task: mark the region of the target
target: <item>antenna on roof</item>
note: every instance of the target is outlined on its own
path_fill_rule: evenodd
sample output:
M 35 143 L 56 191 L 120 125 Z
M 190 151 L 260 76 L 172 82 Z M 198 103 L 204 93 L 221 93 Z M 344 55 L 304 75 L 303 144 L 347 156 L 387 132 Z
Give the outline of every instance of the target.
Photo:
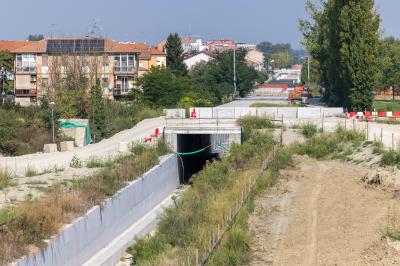
M 92 37 L 98 37 L 102 35 L 100 34 L 105 32 L 104 31 L 103 27 L 99 25 L 100 23 L 100 19 L 96 18 L 93 18 L 91 27 L 88 31 L 88 32 L 87 36 Z

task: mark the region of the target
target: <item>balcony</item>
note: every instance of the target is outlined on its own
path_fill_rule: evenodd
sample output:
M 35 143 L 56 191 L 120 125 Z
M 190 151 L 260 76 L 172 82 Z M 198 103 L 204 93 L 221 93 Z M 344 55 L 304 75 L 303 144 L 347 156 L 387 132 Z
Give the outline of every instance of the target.
M 35 89 L 16 89 L 15 92 L 15 96 L 18 97 L 26 97 L 37 96 L 37 90 Z
M 136 72 L 136 71 L 135 67 L 114 67 L 114 73 L 125 74 L 135 74 Z
M 36 67 L 17 67 L 16 69 L 16 73 L 36 73 Z
M 120 97 L 129 95 L 129 94 L 131 91 L 131 89 L 122 90 L 121 88 L 114 88 L 113 91 L 113 96 L 116 97 Z

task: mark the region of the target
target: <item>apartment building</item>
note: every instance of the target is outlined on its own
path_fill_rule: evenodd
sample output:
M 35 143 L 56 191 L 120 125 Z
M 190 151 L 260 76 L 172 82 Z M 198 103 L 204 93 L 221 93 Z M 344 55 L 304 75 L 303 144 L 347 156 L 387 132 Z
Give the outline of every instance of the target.
M 52 90 L 55 86 L 51 86 L 58 82 L 57 77 L 64 76 L 69 70 L 67 69 L 79 67 L 88 79 L 92 80 L 96 78 L 100 78 L 104 91 L 104 96 L 113 99 L 118 99 L 129 94 L 130 91 L 135 88 L 135 80 L 139 75 L 144 73 L 149 70 L 152 66 L 166 66 L 166 55 L 163 53 L 151 48 L 147 44 L 124 43 L 102 38 L 82 37 L 84 38 L 72 38 L 51 38 L 39 41 L 23 42 L 19 42 L 8 49 L 4 48 L 4 42 L 0 42 L 3 43 L 3 50 L 8 50 L 15 56 L 14 77 L 14 86 L 15 102 L 25 106 L 36 103 L 39 98 L 47 92 Z

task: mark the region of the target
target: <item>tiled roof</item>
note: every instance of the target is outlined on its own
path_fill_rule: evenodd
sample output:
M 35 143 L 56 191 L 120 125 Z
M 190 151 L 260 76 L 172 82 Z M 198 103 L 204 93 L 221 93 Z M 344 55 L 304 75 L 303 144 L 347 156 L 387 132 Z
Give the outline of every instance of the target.
M 11 51 L 18 48 L 23 46 L 27 44 L 29 42 L 23 41 L 0 41 L 0 51 L 6 51 L 4 50 Z
M 151 48 L 151 54 L 154 55 L 165 55 L 167 54 L 157 49 L 153 48 Z
M 45 40 L 42 40 L 38 41 L 33 41 L 25 42 L 26 44 L 17 48 L 12 50 L 11 52 L 16 53 L 45 53 L 46 51 L 46 42 Z
M 150 48 L 147 44 L 143 44 L 123 43 L 107 39 L 105 39 L 105 46 L 104 48 L 106 53 L 140 53 L 140 58 L 146 59 L 150 59 L 151 55 L 150 52 Z M 20 45 L 15 44 L 10 51 L 16 53 L 46 53 L 46 40 L 40 40 L 42 41 L 20 42 L 15 42 Z M 68 39 L 84 39 L 87 37 L 81 38 L 63 37 L 61 38 L 50 38 L 53 39 L 63 39 L 61 40 Z M 0 51 L 2 46 L 0 41 Z

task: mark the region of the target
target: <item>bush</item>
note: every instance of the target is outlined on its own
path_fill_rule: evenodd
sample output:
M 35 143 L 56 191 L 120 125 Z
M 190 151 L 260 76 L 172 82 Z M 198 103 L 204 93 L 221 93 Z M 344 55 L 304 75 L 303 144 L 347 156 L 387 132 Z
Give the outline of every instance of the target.
M 309 123 L 311 124 L 306 124 L 301 126 L 302 130 L 302 134 L 307 138 L 310 138 L 315 136 L 318 130 L 316 125 Z
M 75 168 L 81 168 L 83 167 L 83 163 L 80 158 L 76 155 L 75 154 L 71 160 L 70 165 L 70 167 Z
M 237 120 L 238 125 L 243 128 L 244 134 L 244 139 L 247 140 L 247 138 L 251 135 L 253 131 L 259 129 L 274 128 L 275 126 L 273 122 L 270 119 L 251 116 L 247 116 L 241 118 Z
M 383 152 L 382 157 L 380 163 L 383 166 L 393 166 L 400 165 L 400 152 L 390 150 L 392 151 L 387 151 Z

